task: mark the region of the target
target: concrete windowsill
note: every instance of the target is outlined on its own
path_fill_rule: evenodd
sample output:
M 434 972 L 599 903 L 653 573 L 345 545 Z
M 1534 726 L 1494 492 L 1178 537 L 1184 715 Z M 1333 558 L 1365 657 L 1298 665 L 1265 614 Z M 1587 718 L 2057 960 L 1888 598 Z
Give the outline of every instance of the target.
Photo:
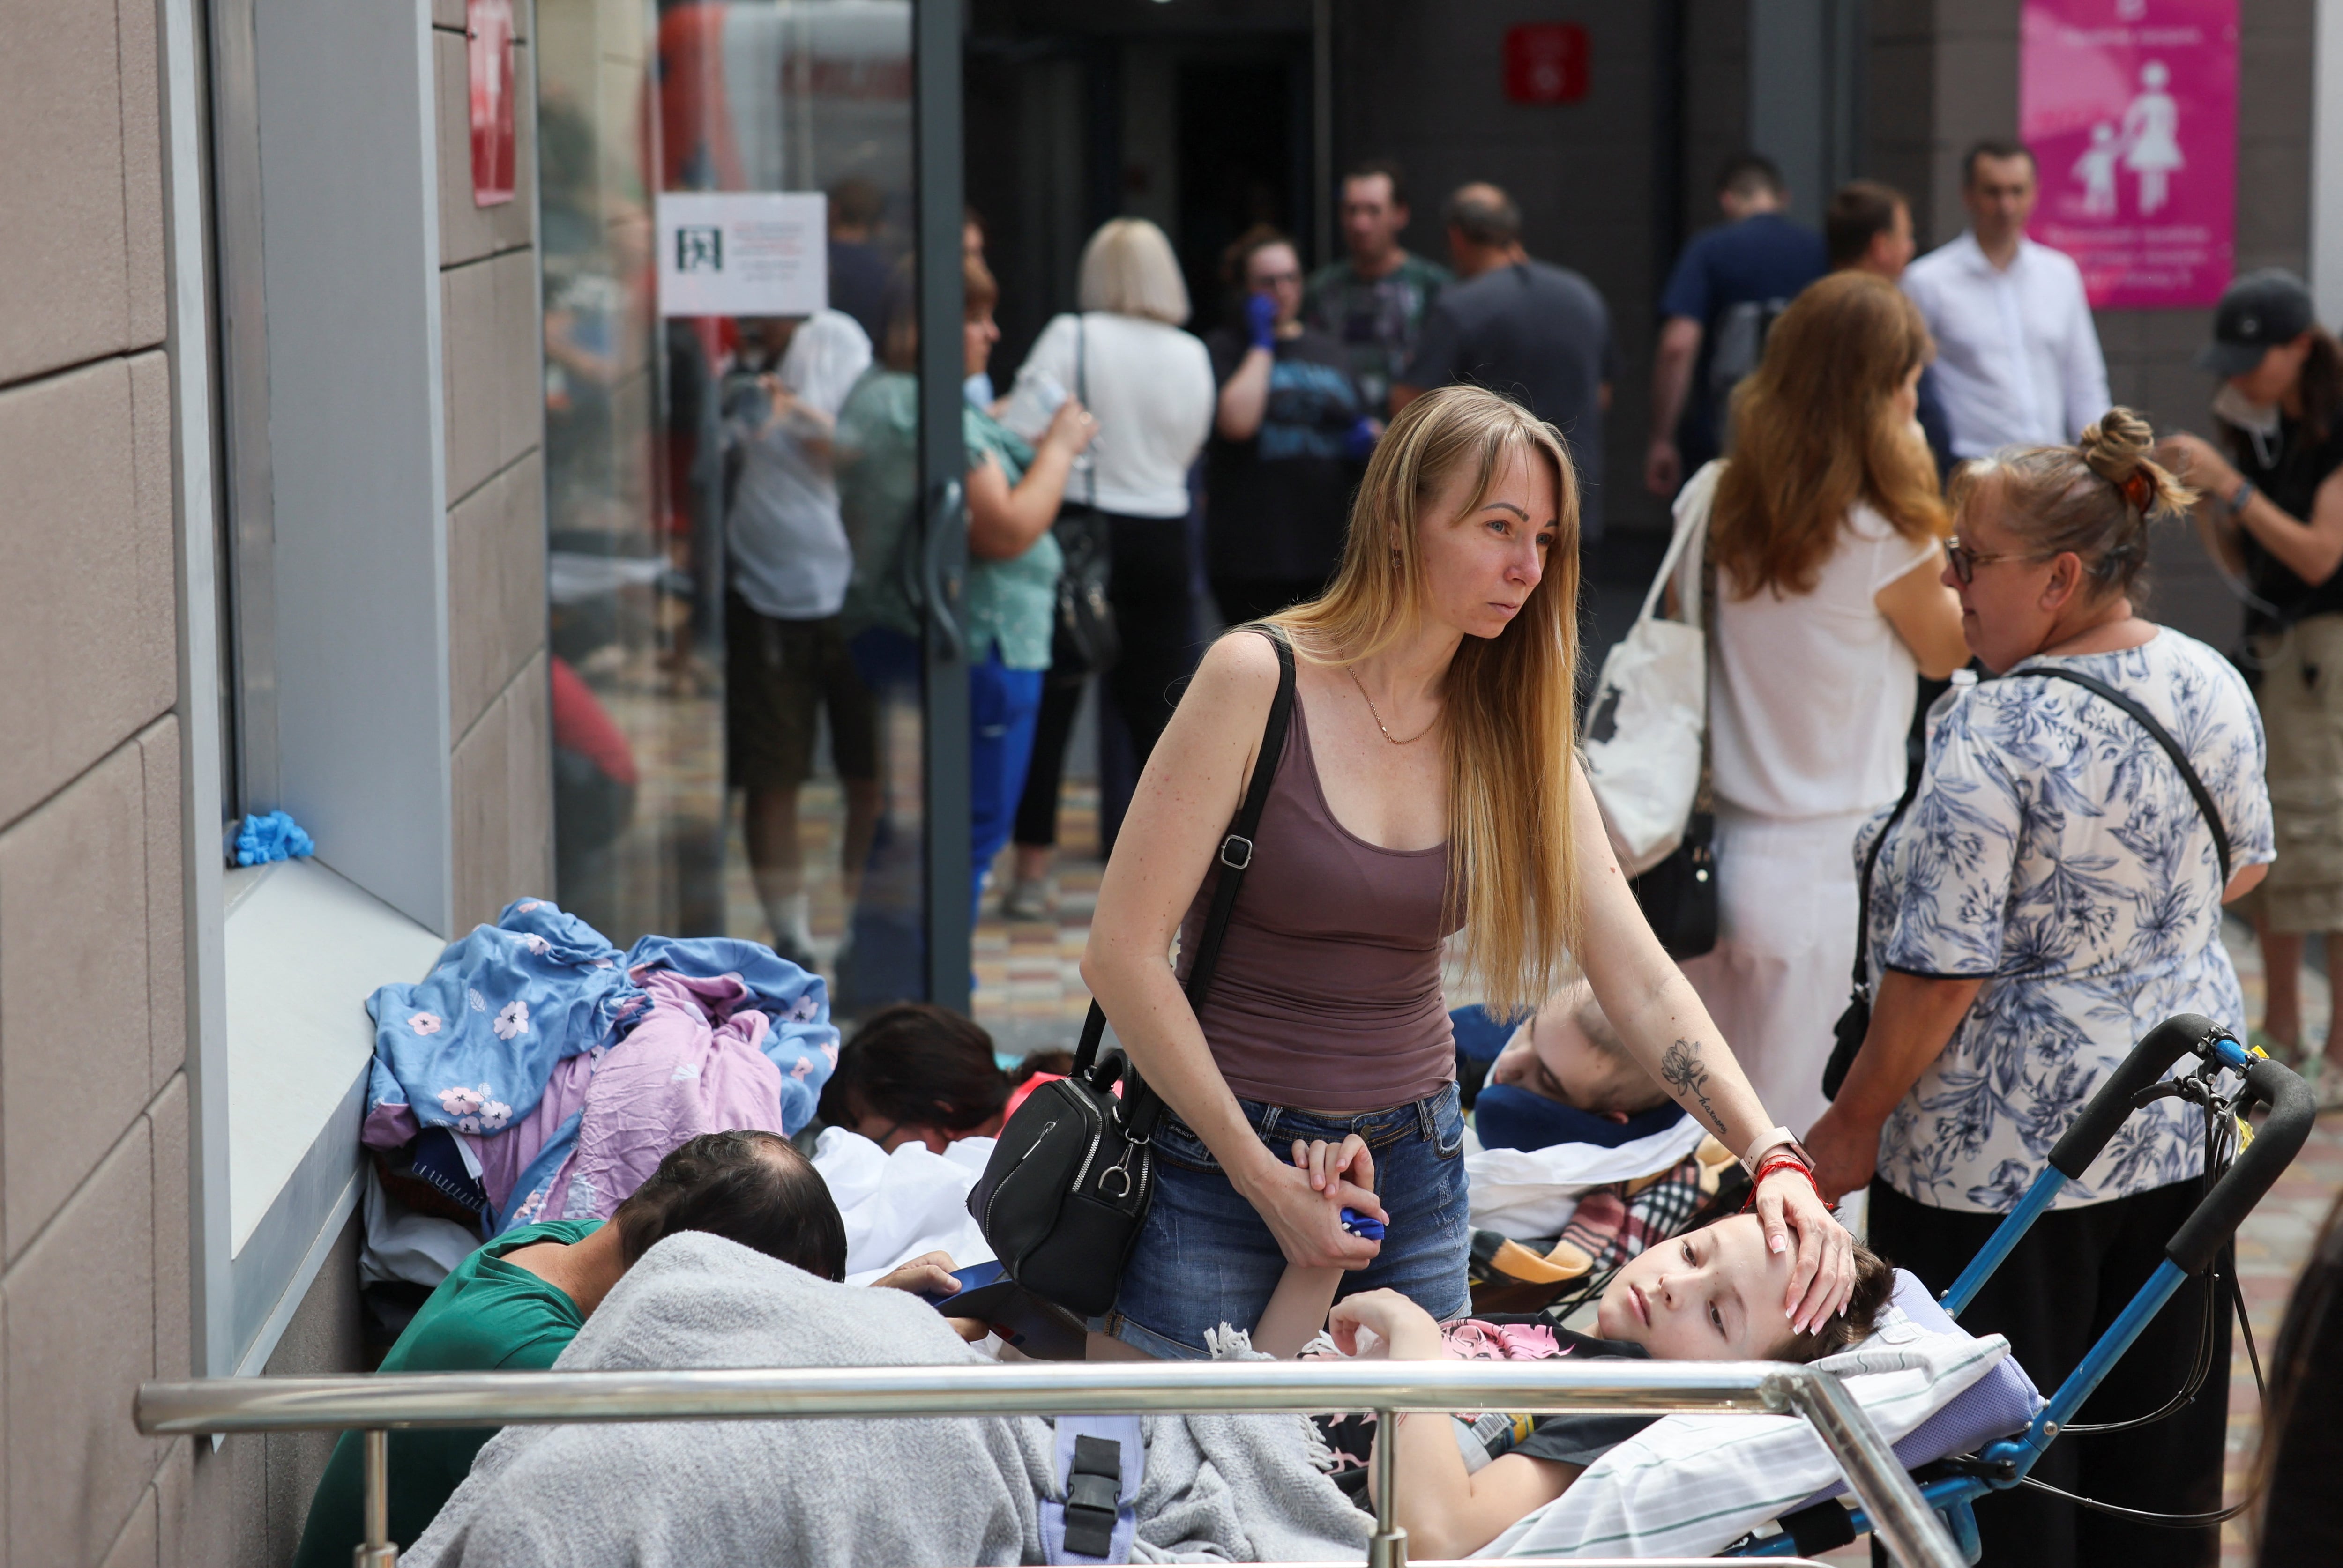
M 443 946 L 441 939 L 315 861 L 291 861 L 228 872 L 224 891 L 229 1209 L 233 1251 L 235 1341 L 238 1371 L 255 1371 L 264 1362 L 357 1200 L 360 1172 L 358 1138 L 374 1037 L 365 1000 L 380 984 L 426 975 Z

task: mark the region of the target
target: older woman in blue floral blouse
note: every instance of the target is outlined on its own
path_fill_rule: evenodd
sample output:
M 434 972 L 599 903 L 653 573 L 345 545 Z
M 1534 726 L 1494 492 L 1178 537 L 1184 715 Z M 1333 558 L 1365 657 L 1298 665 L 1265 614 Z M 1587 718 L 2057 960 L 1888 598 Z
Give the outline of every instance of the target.
M 2105 1077 L 2154 1023 L 2185 1010 L 2245 1029 L 2239 982 L 2219 940 L 2222 904 L 2258 883 L 2274 854 L 2260 723 L 2246 684 L 2219 653 L 2137 615 L 2130 589 L 2147 557 L 2148 519 L 2186 507 L 2188 493 L 2147 457 L 2153 434 L 2137 415 L 2118 407 L 2085 432 L 2080 447 L 2009 449 L 1966 468 L 1956 483 L 1957 524 L 1944 579 L 1958 592 L 1970 648 L 2002 678 L 1955 689 L 1931 714 L 1926 768 L 1901 816 L 1865 829 L 1857 859 L 1882 831 L 1866 938 L 1877 993 L 1869 1032 L 1832 1108 L 1807 1135 L 1826 1196 L 1870 1184 L 1870 1245 L 1939 1290 L 1948 1286 L 2043 1167 L 2046 1152 Z M 2065 1377 L 2161 1260 L 2163 1246 L 2199 1196 L 2201 1113 L 2169 1097 L 2140 1110 L 2000 1269 L 1963 1317 L 1973 1332 L 2002 1332 L 2042 1387 Z M 2055 1486 L 2135 1508 L 2177 1513 L 2219 1507 L 2227 1402 L 2218 1372 L 2205 1396 L 2157 1425 L 2056 1445 L 2034 1473 Z M 2212 1563 L 2217 1531 L 2155 1529 L 2026 1490 L 1993 1494 L 1976 1512 L 1995 1563 Z M 2205 1282 L 2196 1282 L 2154 1322 L 2084 1412 L 2091 1422 L 2149 1413 L 2181 1387 L 2199 1350 Z M 2228 859 L 2181 772 L 2144 723 L 2105 696 L 2053 671 L 2095 678 L 2144 708 L 2186 754 L 2217 813 Z M 2212 1366 L 2227 1367 L 2227 1317 L 2221 1314 Z

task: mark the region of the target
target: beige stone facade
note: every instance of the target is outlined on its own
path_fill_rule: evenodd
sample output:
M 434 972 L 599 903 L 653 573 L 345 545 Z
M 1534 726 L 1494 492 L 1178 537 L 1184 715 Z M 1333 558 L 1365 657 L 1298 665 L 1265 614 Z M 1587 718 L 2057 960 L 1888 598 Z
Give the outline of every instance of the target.
M 140 1382 L 188 1375 L 196 1355 L 188 913 L 190 854 L 210 854 L 216 829 L 187 821 L 184 728 L 188 681 L 214 674 L 184 668 L 170 294 L 166 110 L 155 0 L 0 8 L 0 1559 L 14 1564 L 270 1564 L 288 1559 L 330 1441 L 318 1437 L 159 1442 L 140 1438 L 128 1417 Z M 428 42 L 437 113 L 455 924 L 463 928 L 550 882 L 551 845 L 533 191 L 501 207 L 474 208 L 468 182 L 462 0 L 437 0 Z M 350 1221 L 266 1362 L 270 1373 L 354 1369 L 360 1363 L 355 1220 Z

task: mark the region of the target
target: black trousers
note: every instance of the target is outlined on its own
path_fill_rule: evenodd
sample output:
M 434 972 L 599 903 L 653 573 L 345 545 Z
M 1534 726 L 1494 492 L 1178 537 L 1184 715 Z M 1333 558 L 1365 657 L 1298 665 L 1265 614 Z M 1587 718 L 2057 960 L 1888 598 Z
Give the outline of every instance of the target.
M 1063 678 L 1053 674 L 1045 676 L 1031 762 L 1014 820 L 1012 841 L 1019 846 L 1041 848 L 1055 845 L 1060 797 L 1067 747 L 1088 678 Z
M 2194 1180 L 2097 1204 L 2044 1214 L 1962 1315 L 1960 1324 L 1972 1333 L 1999 1332 L 2047 1398 L 2163 1261 L 2165 1243 L 2197 1204 L 2201 1188 Z M 2232 1324 L 2224 1282 L 2210 1369 L 2194 1402 L 2162 1422 L 2126 1433 L 2062 1435 L 2046 1452 L 2030 1474 L 2065 1492 L 2131 1508 L 2167 1513 L 2211 1513 L 2221 1506 Z M 1986 1568 L 2199 1568 L 2218 1560 L 2218 1528 L 2161 1528 L 2087 1510 L 2038 1491 L 2020 1488 L 1991 1494 L 1976 1503 Z M 2208 1277 L 2187 1281 L 2077 1413 L 2078 1422 L 2105 1422 L 2142 1415 L 2159 1408 L 2182 1386 L 2198 1352 Z M 2000 1217 L 1925 1206 L 1875 1180 L 1870 1188 L 1869 1245 L 1940 1294 L 1996 1230 Z M 2226 1247 L 2216 1267 L 2225 1281 L 2235 1264 Z
M 1121 658 L 1105 677 L 1105 692 L 1131 735 L 1135 766 L 1142 770 L 1198 658 L 1197 618 L 1187 526 L 1182 518 L 1145 518 L 1107 514 L 1111 563 L 1108 592 L 1121 645 Z M 1046 680 L 1031 763 L 1014 826 L 1014 843 L 1030 847 L 1053 846 L 1066 747 L 1080 704 L 1081 680 Z

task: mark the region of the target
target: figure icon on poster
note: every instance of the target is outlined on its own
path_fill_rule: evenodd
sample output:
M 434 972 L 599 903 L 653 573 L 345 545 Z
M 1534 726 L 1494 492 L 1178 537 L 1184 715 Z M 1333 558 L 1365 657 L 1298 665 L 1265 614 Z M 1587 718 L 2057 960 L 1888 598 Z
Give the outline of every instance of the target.
M 2152 216 L 2165 206 L 2169 197 L 2168 175 L 2185 163 L 2177 135 L 2178 110 L 2177 101 L 2167 90 L 2170 74 L 2163 61 L 2150 59 L 2140 69 L 2141 90 L 2125 109 L 2121 129 L 2124 166 L 2138 177 L 2138 210 L 2143 216 Z
M 2115 125 L 2103 121 L 2093 126 L 2091 146 L 2076 161 L 2071 174 L 2085 186 L 2081 209 L 2086 216 L 2112 217 L 2117 213 L 2117 166 L 2122 152 Z

